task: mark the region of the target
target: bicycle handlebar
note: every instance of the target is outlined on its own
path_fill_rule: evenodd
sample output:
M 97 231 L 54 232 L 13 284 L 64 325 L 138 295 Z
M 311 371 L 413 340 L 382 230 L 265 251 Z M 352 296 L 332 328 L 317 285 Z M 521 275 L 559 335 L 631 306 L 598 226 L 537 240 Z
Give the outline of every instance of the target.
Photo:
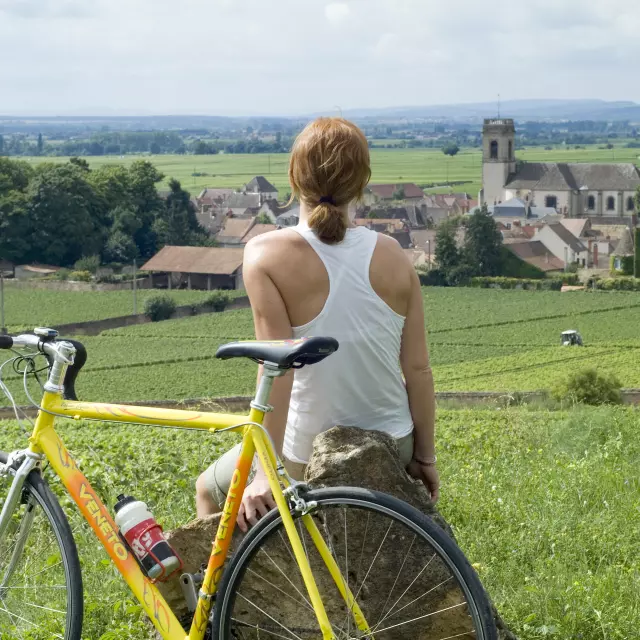
M 55 340 L 43 340 L 40 336 L 29 334 L 25 334 L 17 336 L 0 335 L 0 349 L 7 349 L 26 347 L 36 348 L 45 355 L 49 363 L 50 367 L 52 367 L 58 354 L 58 348 Z M 79 373 L 86 362 L 87 358 L 87 351 L 83 344 L 78 341 L 69 339 L 58 339 L 57 342 L 63 342 L 71 343 L 76 351 L 73 362 L 68 367 L 63 381 L 64 391 L 63 397 L 68 400 L 78 400 L 75 389 L 75 383 Z M 58 356 L 63 359 L 63 361 L 67 359 L 62 356 Z

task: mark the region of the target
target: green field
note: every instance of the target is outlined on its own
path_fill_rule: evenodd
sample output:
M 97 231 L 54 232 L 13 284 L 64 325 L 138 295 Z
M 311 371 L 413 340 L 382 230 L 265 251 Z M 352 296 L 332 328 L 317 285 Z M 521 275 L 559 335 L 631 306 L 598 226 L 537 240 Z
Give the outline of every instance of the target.
M 558 381 L 578 369 L 595 366 L 600 370 L 615 373 L 626 388 L 640 388 L 640 335 L 637 328 L 640 315 L 640 294 L 629 292 L 554 292 L 510 291 L 461 288 L 424 288 L 425 314 L 437 391 L 485 391 L 512 392 L 553 388 Z M 97 337 L 81 337 L 89 352 L 89 360 L 77 386 L 83 399 L 113 401 L 180 399 L 251 394 L 255 383 L 255 365 L 248 361 L 221 362 L 213 358 L 219 344 L 238 339 L 252 339 L 253 331 L 251 312 L 246 309 L 110 330 Z M 84 319 L 120 315 L 129 298 L 123 292 L 101 294 L 67 293 L 61 308 L 65 310 L 64 322 L 73 321 L 80 306 Z M 52 292 L 14 291 L 32 301 L 31 306 L 23 302 L 20 322 L 30 326 L 51 323 L 52 304 L 38 304 Z M 567 329 L 579 329 L 586 343 L 585 348 L 568 348 L 560 346 L 560 333 Z M 175 292 L 185 301 L 196 301 L 201 292 Z M 16 375 L 10 380 L 19 400 L 24 402 Z
M 195 195 L 204 187 L 216 187 L 239 188 L 256 175 L 265 175 L 283 194 L 289 190 L 287 174 L 288 154 L 220 154 L 199 156 L 190 155 L 126 156 L 103 156 L 86 158 L 92 168 L 107 164 L 129 164 L 140 158 L 149 159 L 168 177 L 179 179 L 184 187 Z M 454 157 L 444 156 L 440 149 L 372 149 L 372 183 L 414 182 L 420 185 L 436 183 L 444 185 L 451 181 L 466 181 L 467 185 L 454 186 L 454 190 L 477 194 L 481 185 L 481 152 L 477 149 L 464 149 Z M 517 158 L 528 161 L 571 162 L 638 162 L 638 149 L 615 148 L 611 150 L 599 149 L 595 144 L 582 149 L 576 150 L 559 146 L 549 151 L 537 146 L 517 152 Z M 50 157 L 45 161 L 62 162 L 69 159 L 61 157 Z M 32 164 L 43 162 L 42 158 L 33 157 L 25 159 Z M 207 176 L 192 177 L 192 173 L 207 173 Z
M 629 407 L 552 412 L 523 409 L 456 411 L 438 411 L 438 447 L 444 492 L 439 507 L 453 527 L 461 547 L 472 561 L 500 611 L 521 640 L 559 638 L 625 640 L 636 637 L 640 612 L 637 595 L 640 584 L 640 537 L 638 410 Z M 640 313 L 640 294 L 623 292 L 546 292 L 424 288 L 425 311 L 437 389 L 514 391 L 552 387 L 558 378 L 587 365 L 616 372 L 626 386 L 640 387 L 638 318 Z M 108 331 L 97 337 L 82 337 L 90 356 L 77 387 L 82 400 L 128 401 L 251 394 L 255 381 L 255 364 L 245 361 L 218 362 L 213 356 L 219 343 L 253 336 L 250 310 L 237 310 Z M 147 501 L 162 524 L 168 529 L 194 518 L 193 484 L 200 471 L 235 441 L 234 437 L 100 424 L 62 422 L 60 431 L 79 464 L 109 506 L 123 489 Z M 77 535 L 85 579 L 86 612 L 84 635 L 87 640 L 148 639 L 148 624 L 68 498 L 59 494 Z M 130 291 L 97 294 L 12 290 L 11 309 L 25 326 L 101 317 L 125 313 Z M 0 450 L 20 446 L 24 433 L 15 423 L 1 422 Z M 586 348 L 563 348 L 559 344 L 562 329 L 579 328 L 587 344 Z M 14 374 L 5 379 L 12 390 L 20 390 L 21 380 Z M 183 303 L 203 294 L 196 292 L 175 292 Z
M 638 510 L 640 443 L 637 437 L 638 411 L 630 408 L 575 410 L 569 413 L 510 410 L 439 411 L 438 438 L 442 492 L 439 508 L 454 528 L 458 542 L 478 571 L 498 610 L 521 640 L 569 639 L 594 640 L 629 640 L 636 637 L 640 608 L 637 595 L 640 588 L 640 515 Z M 148 502 L 157 519 L 169 530 L 194 518 L 193 484 L 200 471 L 235 441 L 230 437 L 169 430 L 62 422 L 59 429 L 68 447 L 107 505 L 112 507 L 122 490 Z M 149 638 L 149 628 L 137 605 L 69 499 L 60 490 L 59 483 L 48 474 L 71 521 L 79 547 L 85 586 L 85 623 L 83 637 L 87 640 L 141 640 Z M 24 434 L 15 423 L 0 422 L 0 448 L 7 450 L 23 442 Z
M 50 326 L 103 319 L 133 314 L 133 294 L 132 290 L 112 291 L 90 291 L 82 292 L 27 289 L 18 288 L 9 281 L 5 281 L 5 320 L 9 332 L 31 330 L 37 326 Z M 183 305 L 200 302 L 207 297 L 208 291 L 171 291 L 170 295 L 178 305 Z M 137 313 L 143 313 L 145 300 L 158 294 L 158 290 L 138 290 L 136 295 L 137 299 Z M 229 294 L 237 295 L 236 291 Z

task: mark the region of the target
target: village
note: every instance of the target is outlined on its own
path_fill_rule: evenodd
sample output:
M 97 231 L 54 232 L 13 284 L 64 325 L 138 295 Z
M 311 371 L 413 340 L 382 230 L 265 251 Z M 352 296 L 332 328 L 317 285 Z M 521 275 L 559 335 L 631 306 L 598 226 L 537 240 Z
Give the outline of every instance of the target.
M 640 173 L 634 164 L 554 163 L 529 163 L 518 161 L 514 149 L 515 127 L 511 119 L 486 119 L 483 130 L 483 188 L 477 196 L 463 192 L 427 193 L 414 183 L 370 184 L 357 208 L 354 223 L 395 238 L 415 267 L 427 271 L 436 266 L 438 226 L 447 220 L 471 215 L 485 205 L 501 234 L 504 246 L 519 260 L 550 276 L 579 271 L 584 281 L 593 275 L 622 272 L 625 259 L 634 255 L 633 230 L 637 223 L 636 191 L 640 185 Z M 151 274 L 151 286 L 171 288 L 242 289 L 241 267 L 244 244 L 258 235 L 295 225 L 299 223 L 299 205 L 283 194 L 264 176 L 257 176 L 238 190 L 210 187 L 191 199 L 198 221 L 216 242 L 212 248 L 165 246 L 141 268 Z M 465 231 L 462 225 L 455 236 L 461 246 Z

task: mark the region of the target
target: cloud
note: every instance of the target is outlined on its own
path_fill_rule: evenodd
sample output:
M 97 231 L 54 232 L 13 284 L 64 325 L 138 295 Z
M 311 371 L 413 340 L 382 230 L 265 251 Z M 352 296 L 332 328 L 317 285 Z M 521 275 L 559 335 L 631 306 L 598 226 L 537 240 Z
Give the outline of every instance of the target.
M 91 3 L 85 2 L 78 0 L 0 0 L 0 12 L 23 19 L 62 18 L 80 18 L 89 16 L 92 12 Z
M 535 0 L 515 3 L 511 0 L 357 0 L 330 2 L 323 0 L 271 0 L 268 12 L 262 0 L 168 0 L 0 0 L 0 61 L 0 81 L 3 113 L 73 113 L 101 108 L 158 113 L 302 114 L 331 109 L 337 103 L 344 108 L 491 101 L 500 92 L 504 98 L 593 97 L 640 100 L 640 85 L 634 82 L 640 50 L 640 3 L 636 0 Z
M 350 16 L 351 12 L 348 4 L 344 3 L 334 2 L 325 6 L 325 17 L 332 25 L 340 25 L 347 21 Z

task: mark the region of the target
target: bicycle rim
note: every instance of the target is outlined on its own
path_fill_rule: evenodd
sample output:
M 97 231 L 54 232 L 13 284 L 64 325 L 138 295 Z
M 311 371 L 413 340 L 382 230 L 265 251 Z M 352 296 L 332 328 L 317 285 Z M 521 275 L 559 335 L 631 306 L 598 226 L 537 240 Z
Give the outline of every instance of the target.
M 352 613 L 346 605 L 300 518 L 296 518 L 296 524 L 337 640 L 372 638 L 376 640 L 438 640 L 463 639 L 494 640 L 496 634 L 489 603 L 477 577 L 455 543 L 424 515 L 392 497 L 363 490 L 328 489 L 309 493 L 306 499 L 319 502 L 313 518 L 370 627 L 370 634 L 357 628 Z M 259 639 L 320 640 L 322 636 L 279 515 L 274 513 L 248 536 L 232 561 L 224 577 L 213 628 L 218 630 L 220 639 L 255 640 Z
M 53 638 L 76 640 L 80 638 L 82 619 L 82 583 L 79 563 L 72 533 L 60 507 L 38 472 L 33 472 L 25 483 L 22 499 L 0 543 L 0 626 L 2 640 L 49 640 Z M 3 504 L 13 476 L 0 480 L 0 505 Z

